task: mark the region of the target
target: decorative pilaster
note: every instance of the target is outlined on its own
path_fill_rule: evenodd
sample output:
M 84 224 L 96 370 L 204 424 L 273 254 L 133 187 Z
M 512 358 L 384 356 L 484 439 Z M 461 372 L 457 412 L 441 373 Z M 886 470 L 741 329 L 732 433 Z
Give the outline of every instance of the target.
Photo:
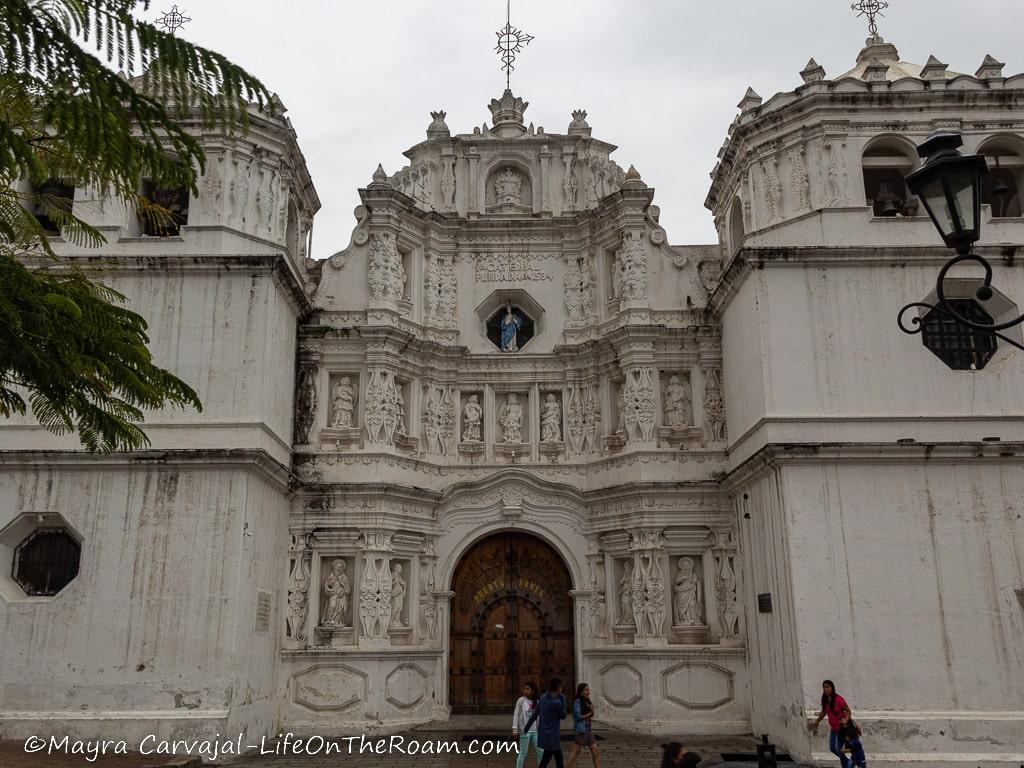
M 587 558 L 591 573 L 590 598 L 587 610 L 588 618 L 587 626 L 589 638 L 596 641 L 604 640 L 607 635 L 608 617 L 606 591 L 606 580 L 604 554 L 601 550 L 598 542 L 591 542 Z
M 656 417 L 656 405 L 653 374 L 653 368 L 645 366 L 626 369 L 623 387 L 623 420 L 629 444 L 652 443 Z
M 811 210 L 810 193 L 810 184 L 804 159 L 805 153 L 805 146 L 801 144 L 791 149 L 788 154 L 791 169 L 790 176 L 791 192 L 797 212 L 806 212 Z
M 393 373 L 384 369 L 371 368 L 367 372 L 367 385 L 365 397 L 365 420 L 368 443 L 375 445 L 394 447 L 396 434 L 400 436 L 405 427 L 402 422 L 403 410 L 400 400 L 400 392 Z
M 721 370 L 717 368 L 705 368 L 704 373 L 704 407 L 705 417 L 709 433 L 709 439 L 713 442 L 725 441 L 726 435 L 724 403 L 721 375 Z
M 293 438 L 296 445 L 309 445 L 309 437 L 312 426 L 316 420 L 318 407 L 317 380 L 321 355 L 318 349 L 302 346 L 299 351 L 294 410 L 294 433 Z
M 362 532 L 361 544 L 363 560 L 362 576 L 360 581 L 359 610 L 360 631 L 359 638 L 359 647 L 376 647 L 389 644 L 388 630 L 390 626 L 392 609 L 391 556 L 392 551 L 391 534 L 385 531 L 373 530 Z
M 309 591 L 311 580 L 312 547 L 310 545 L 311 534 L 291 535 L 291 544 L 289 552 L 289 560 L 288 591 L 285 633 L 286 639 L 301 647 L 307 642 L 307 631 L 306 627 L 309 610 Z
M 764 196 L 766 215 L 766 221 L 769 226 L 781 221 L 781 185 L 779 181 L 776 156 L 773 154 L 762 161 L 762 170 L 764 182 Z
M 544 144 L 541 149 L 540 154 L 541 171 L 540 182 L 542 189 L 542 211 L 551 211 L 551 196 L 550 192 L 552 184 L 551 173 L 551 151 L 549 145 Z
M 664 545 L 661 533 L 658 529 L 639 529 L 631 533 L 630 550 L 633 556 L 632 588 L 631 592 L 632 612 L 636 628 L 634 643 L 642 645 L 658 645 L 667 643 L 664 626 L 667 603 L 665 580 L 662 567 Z
M 420 644 L 433 646 L 437 640 L 438 616 L 438 605 L 436 595 L 435 569 L 437 557 L 434 548 L 433 541 L 428 539 L 424 543 L 420 558 L 419 635 Z
M 480 154 L 475 147 L 470 147 L 466 154 L 469 164 L 469 198 L 467 202 L 467 208 L 468 212 L 478 212 L 480 208 L 479 203 L 479 166 Z
M 730 526 L 712 528 L 712 542 L 711 551 L 714 575 L 716 610 L 719 636 L 721 644 L 736 644 L 740 643 L 739 632 L 739 613 L 737 601 L 737 581 L 736 566 L 737 550 L 735 530 Z

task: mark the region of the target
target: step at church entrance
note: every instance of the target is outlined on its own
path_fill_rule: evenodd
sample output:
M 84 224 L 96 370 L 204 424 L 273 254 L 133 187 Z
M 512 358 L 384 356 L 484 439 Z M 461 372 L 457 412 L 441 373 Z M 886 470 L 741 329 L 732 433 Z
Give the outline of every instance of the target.
M 569 571 L 558 553 L 548 544 L 533 535 L 515 532 L 495 534 L 476 543 L 459 562 L 453 580 L 450 656 L 450 703 L 454 714 L 509 713 L 525 682 L 535 682 L 543 692 L 550 677 L 560 677 L 568 700 L 574 688 L 574 654 L 572 585 Z

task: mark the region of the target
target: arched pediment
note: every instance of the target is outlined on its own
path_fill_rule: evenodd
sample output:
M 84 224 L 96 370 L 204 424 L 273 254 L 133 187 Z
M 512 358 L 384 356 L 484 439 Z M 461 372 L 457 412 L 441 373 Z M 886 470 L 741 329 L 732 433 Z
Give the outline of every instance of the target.
M 574 527 L 578 527 L 586 515 L 587 505 L 580 490 L 568 484 L 549 482 L 517 467 L 500 470 L 482 481 L 467 482 L 454 484 L 444 491 L 436 507 L 438 520 L 442 522 L 463 516 L 486 512 L 501 508 L 508 509 L 520 508 L 533 512 L 567 515 L 573 518 Z

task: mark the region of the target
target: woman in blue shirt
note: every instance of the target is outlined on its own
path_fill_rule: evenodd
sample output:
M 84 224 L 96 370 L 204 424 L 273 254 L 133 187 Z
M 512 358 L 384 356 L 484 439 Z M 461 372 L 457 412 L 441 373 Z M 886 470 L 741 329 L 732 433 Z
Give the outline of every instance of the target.
M 590 689 L 588 684 L 581 683 L 577 686 L 575 699 L 573 705 L 573 714 L 575 742 L 574 748 L 568 760 L 567 768 L 572 768 L 583 747 L 588 747 L 592 756 L 594 768 L 600 768 L 600 758 L 595 737 L 592 731 L 593 706 L 590 697 Z

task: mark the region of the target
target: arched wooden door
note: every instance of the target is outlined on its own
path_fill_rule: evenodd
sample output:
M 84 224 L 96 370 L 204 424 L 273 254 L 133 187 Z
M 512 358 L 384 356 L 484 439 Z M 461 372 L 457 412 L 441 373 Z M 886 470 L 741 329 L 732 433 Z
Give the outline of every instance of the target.
M 543 690 L 550 677 L 561 677 L 565 691 L 573 690 L 575 667 L 571 576 L 560 556 L 550 545 L 531 535 L 517 532 L 496 534 L 477 543 L 464 556 L 456 568 L 453 584 L 449 669 L 449 701 L 454 713 L 509 713 L 524 683 L 532 680 Z

